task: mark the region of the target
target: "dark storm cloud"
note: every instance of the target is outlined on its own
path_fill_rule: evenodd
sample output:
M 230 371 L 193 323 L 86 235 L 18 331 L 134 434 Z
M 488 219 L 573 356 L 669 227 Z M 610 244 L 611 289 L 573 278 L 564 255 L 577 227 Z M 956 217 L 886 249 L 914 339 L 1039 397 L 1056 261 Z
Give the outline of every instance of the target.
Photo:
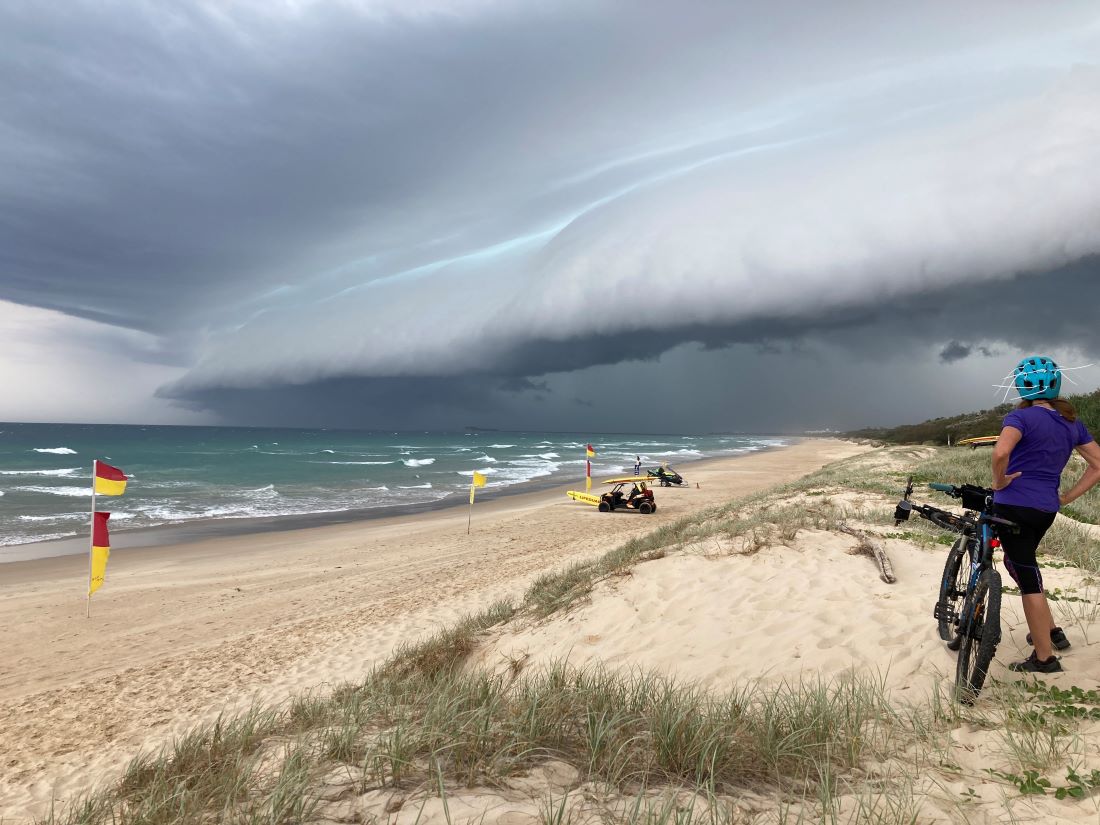
M 995 353 L 991 348 L 983 346 L 974 346 L 969 344 L 965 344 L 954 340 L 947 343 L 940 352 L 939 357 L 940 361 L 944 363 L 951 363 L 968 358 L 971 354 L 976 352 L 987 358 L 994 357 Z
M 942 349 L 939 356 L 941 361 L 945 363 L 949 363 L 967 358 L 973 350 L 973 347 L 961 343 L 957 341 L 951 341 Z
M 625 396 L 618 394 L 618 414 L 628 421 L 653 421 L 642 428 L 658 432 L 671 421 L 712 420 L 698 410 L 679 419 L 675 404 L 650 418 L 644 408 L 655 406 L 655 395 L 674 381 L 691 386 L 693 395 L 716 383 L 732 385 L 735 396 L 783 397 L 807 380 L 807 365 L 817 363 L 811 371 L 832 377 L 823 386 L 861 396 L 869 389 L 858 382 L 870 364 L 895 364 L 899 377 L 924 372 L 927 344 L 964 331 L 974 342 L 941 348 L 937 360 L 952 365 L 979 355 L 984 359 L 1003 358 L 1006 364 L 990 363 L 982 372 L 989 376 L 952 402 L 955 406 L 987 407 L 1001 400 L 993 386 L 1022 353 L 1071 351 L 1100 354 L 1100 334 L 1095 299 L 1100 296 L 1100 259 L 1090 259 L 1056 271 L 1017 276 L 991 288 L 981 284 L 947 288 L 823 316 L 796 319 L 766 318 L 736 325 L 684 327 L 656 336 L 625 334 L 552 346 L 547 353 L 515 352 L 512 374 L 397 379 L 355 377 L 262 389 L 211 389 L 192 396 L 191 401 L 233 420 L 249 411 L 264 410 L 263 423 L 359 426 L 371 428 L 452 427 L 458 423 L 514 428 L 545 414 L 544 426 L 578 427 L 591 418 L 576 418 L 568 409 L 582 403 L 572 395 L 557 397 L 549 381 L 523 378 L 523 370 L 551 371 L 552 364 L 569 363 L 575 372 L 614 364 L 627 376 Z M 770 408 L 753 405 L 736 413 L 739 427 L 768 432 L 781 420 L 785 429 L 829 424 L 848 427 L 921 419 L 907 398 L 892 405 L 893 391 L 877 402 L 877 413 L 869 418 L 850 402 L 848 413 L 836 412 L 837 400 L 822 399 L 833 418 L 821 418 L 822 402 L 794 403 L 795 412 L 778 419 Z M 697 343 L 704 352 L 731 352 L 729 359 L 659 370 L 658 357 L 685 341 Z M 615 431 L 615 418 L 599 417 L 598 428 Z M 1090 373 L 1079 376 L 1091 389 L 1100 379 Z M 754 357 L 734 354 L 737 346 L 749 346 Z M 714 373 L 715 363 L 722 363 L 726 370 Z M 623 393 L 603 385 L 606 392 Z
M 967 284 L 925 293 L 871 307 L 848 324 L 836 327 L 828 334 L 831 341 L 854 352 L 873 353 L 875 358 L 898 359 L 931 342 L 966 334 L 968 342 L 961 345 L 957 339 L 939 351 L 939 361 L 952 363 L 979 355 L 984 358 L 1006 357 L 1005 352 L 1067 348 L 1100 355 L 1100 326 L 1097 322 L 1096 302 L 1100 295 L 1100 257 L 1093 256 L 1049 272 L 1022 274 L 993 285 Z
M 662 354 L 693 341 L 712 351 L 747 343 L 761 357 L 792 355 L 814 335 L 897 355 L 899 341 L 1046 341 L 1034 322 L 1053 310 L 1037 306 L 1017 328 L 984 337 L 942 320 L 959 316 L 947 296 L 959 291 L 1012 292 L 1016 272 L 1037 279 L 1069 278 L 1061 268 L 1100 250 L 1100 102 L 1096 14 L 1091 4 L 980 3 L 962 15 L 951 5 L 915 9 L 854 1 L 841 10 L 805 0 L 773 12 L 753 4 L 561 3 L 556 6 L 373 2 L 326 4 L 30 4 L 0 8 L 0 298 L 145 332 L 142 360 L 192 368 L 161 394 L 242 421 L 277 410 L 283 421 L 403 420 L 414 409 L 428 422 L 494 403 L 517 410 L 526 396 L 555 400 L 547 375 L 622 363 L 660 367 Z
M 515 387 L 500 379 L 465 375 L 461 378 L 421 378 L 329 379 L 306 386 L 282 386 L 253 390 L 221 389 L 195 393 L 183 403 L 197 410 L 215 410 L 224 420 L 249 421 L 259 425 L 332 427 L 407 430 L 414 429 L 459 429 L 469 426 L 501 426 L 515 396 Z M 491 409 L 491 420 L 486 414 Z

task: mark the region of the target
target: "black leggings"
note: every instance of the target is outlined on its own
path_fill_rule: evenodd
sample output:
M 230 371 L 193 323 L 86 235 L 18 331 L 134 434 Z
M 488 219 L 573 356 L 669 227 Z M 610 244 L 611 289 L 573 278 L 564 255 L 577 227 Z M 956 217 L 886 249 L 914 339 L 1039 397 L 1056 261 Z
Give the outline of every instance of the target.
M 1019 587 L 1021 595 L 1043 593 L 1043 583 L 1036 557 L 1037 548 L 1045 534 L 1055 520 L 1056 513 L 1015 505 L 995 504 L 994 511 L 996 515 L 1014 522 L 1020 526 L 1019 532 L 1013 532 L 1007 529 L 998 529 L 998 537 L 1004 550 L 1006 570 Z

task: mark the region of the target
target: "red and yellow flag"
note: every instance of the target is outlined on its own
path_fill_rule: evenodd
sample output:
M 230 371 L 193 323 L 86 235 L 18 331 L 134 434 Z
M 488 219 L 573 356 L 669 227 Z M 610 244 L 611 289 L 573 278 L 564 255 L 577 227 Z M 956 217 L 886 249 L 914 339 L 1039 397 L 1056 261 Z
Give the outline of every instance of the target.
M 97 511 L 94 514 L 91 555 L 89 589 L 88 593 L 89 597 L 103 585 L 110 549 L 109 533 L 107 523 L 111 513 Z
M 95 466 L 94 490 L 97 495 L 115 496 L 124 494 L 127 481 L 127 477 L 117 468 L 96 459 Z
M 596 452 L 590 443 L 586 445 L 586 453 L 587 457 L 592 457 L 596 455 Z

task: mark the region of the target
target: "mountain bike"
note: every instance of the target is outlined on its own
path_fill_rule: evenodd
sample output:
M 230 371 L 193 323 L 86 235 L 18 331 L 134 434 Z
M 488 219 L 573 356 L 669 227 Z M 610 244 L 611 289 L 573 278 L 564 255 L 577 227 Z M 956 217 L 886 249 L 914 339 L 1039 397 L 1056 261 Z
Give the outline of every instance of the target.
M 949 650 L 957 651 L 962 640 L 958 630 L 958 621 L 962 603 L 968 591 L 970 568 L 962 563 L 967 556 L 972 562 L 978 558 L 979 550 L 976 538 L 978 523 L 971 514 L 960 515 L 929 505 L 913 505 L 910 500 L 913 490 L 913 481 L 909 479 L 900 507 L 907 512 L 895 511 L 895 525 L 899 525 L 913 512 L 944 530 L 959 534 L 947 557 L 933 613 L 940 638 L 948 643 Z
M 960 500 L 968 513 L 962 516 L 933 506 L 912 504 L 913 481 L 910 477 L 902 499 L 895 509 L 895 525 L 905 522 L 913 512 L 942 528 L 960 534 L 948 555 L 934 612 L 940 636 L 947 641 L 949 649 L 958 650 L 955 685 L 955 698 L 965 704 L 973 703 L 980 692 L 1001 637 L 1000 610 L 1002 584 L 1000 575 L 994 566 L 993 552 L 1000 544 L 994 529 L 1018 530 L 1017 524 L 992 514 L 993 491 L 972 485 L 956 485 L 933 483 L 929 487 Z M 963 565 L 964 556 L 969 558 L 969 565 Z

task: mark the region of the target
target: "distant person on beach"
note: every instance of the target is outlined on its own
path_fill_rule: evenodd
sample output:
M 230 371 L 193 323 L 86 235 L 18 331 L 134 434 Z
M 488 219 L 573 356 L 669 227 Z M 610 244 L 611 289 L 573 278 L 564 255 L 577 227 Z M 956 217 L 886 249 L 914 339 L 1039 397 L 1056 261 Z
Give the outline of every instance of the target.
M 634 466 L 634 476 L 636 477 L 640 475 L 641 471 L 641 461 L 640 456 L 636 456 L 636 460 Z
M 1010 670 L 1049 673 L 1063 670 L 1052 649 L 1065 650 L 1071 645 L 1060 627 L 1056 627 L 1047 601 L 1036 556 L 1040 542 L 1052 524 L 1060 507 L 1078 499 L 1100 481 L 1100 449 L 1078 416 L 1072 404 L 1059 396 L 1061 385 L 1061 370 L 1051 358 L 1035 356 L 1023 359 L 1014 370 L 1013 380 L 1021 399 L 1016 409 L 1006 416 L 992 455 L 992 480 L 995 514 L 1020 525 L 1019 533 L 1004 529 L 997 531 L 1005 556 L 1005 568 L 1019 587 L 1029 631 L 1027 641 L 1035 647 L 1027 659 L 1009 665 Z M 1089 465 L 1080 479 L 1066 494 L 1059 496 L 1060 476 L 1075 449 Z

